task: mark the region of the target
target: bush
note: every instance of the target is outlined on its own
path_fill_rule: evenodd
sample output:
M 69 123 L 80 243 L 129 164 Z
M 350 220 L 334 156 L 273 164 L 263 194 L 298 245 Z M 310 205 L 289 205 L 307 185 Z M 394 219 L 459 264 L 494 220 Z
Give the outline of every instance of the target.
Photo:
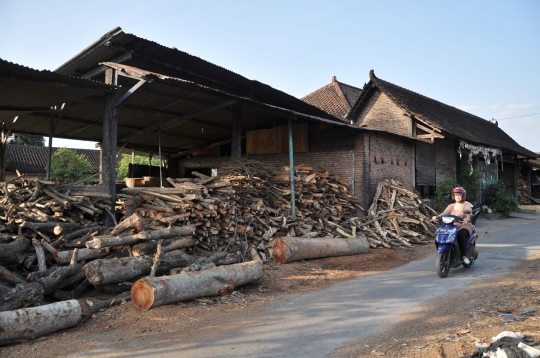
M 84 155 L 79 155 L 73 150 L 66 148 L 60 148 L 53 153 L 51 163 L 51 179 L 63 182 L 75 182 L 85 178 L 96 172 L 93 166 L 89 163 Z
M 514 195 L 507 194 L 505 189 L 505 185 L 503 181 L 499 180 L 498 182 L 489 186 L 486 191 L 486 204 L 495 211 L 500 212 L 506 215 L 512 211 L 517 211 L 519 203 L 517 199 Z
M 446 179 L 438 184 L 436 188 L 435 195 L 436 198 L 435 209 L 437 212 L 441 212 L 452 202 L 451 193 L 453 188 L 459 186 L 458 182 L 454 179 Z

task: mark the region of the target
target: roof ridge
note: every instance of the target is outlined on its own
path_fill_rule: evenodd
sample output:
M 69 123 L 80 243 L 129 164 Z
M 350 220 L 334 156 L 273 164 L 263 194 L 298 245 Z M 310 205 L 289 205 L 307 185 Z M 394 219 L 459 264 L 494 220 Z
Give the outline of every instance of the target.
M 347 105 L 349 113 L 352 108 L 352 106 L 349 102 L 343 90 L 340 85 L 340 82 L 338 82 L 336 76 L 333 76 L 332 79 L 332 85 L 335 87 L 337 92 L 339 96 L 342 100 Z
M 494 125 L 495 124 L 490 121 L 475 115 L 471 113 L 460 109 L 456 107 L 442 102 L 433 98 L 426 96 L 422 94 L 408 89 L 400 86 L 388 81 L 383 80 L 377 77 L 374 77 L 374 82 L 376 83 L 379 81 L 390 84 L 408 92 L 410 92 L 414 94 L 430 100 L 438 103 L 445 106 L 474 117 L 487 123 Z M 393 96 L 388 93 L 384 89 L 380 89 L 382 90 L 388 95 Z M 399 100 L 395 99 L 395 100 L 399 102 Z

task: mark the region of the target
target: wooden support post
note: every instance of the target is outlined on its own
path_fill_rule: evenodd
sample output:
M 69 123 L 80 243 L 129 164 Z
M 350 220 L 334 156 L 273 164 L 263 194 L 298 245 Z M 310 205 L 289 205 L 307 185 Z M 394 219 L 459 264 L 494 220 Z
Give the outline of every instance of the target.
M 115 110 L 116 93 L 107 92 L 105 95 L 105 110 L 103 122 L 102 160 L 102 176 L 103 180 L 102 185 L 111 199 L 111 209 L 114 213 L 114 205 L 116 201 L 116 160 L 117 138 L 117 110 Z M 117 71 L 112 69 L 105 70 L 105 84 L 117 85 Z M 110 216 L 105 216 L 105 224 L 108 226 L 114 226 L 114 222 Z
M 232 126 L 231 149 L 231 157 L 232 161 L 241 159 L 242 128 L 241 124 L 242 116 L 242 107 L 240 102 L 234 105 L 232 113 Z
M 291 205 L 292 217 L 296 217 L 295 198 L 294 175 L 294 154 L 293 139 L 292 120 L 290 117 L 288 120 L 288 130 L 289 152 L 289 161 L 290 175 L 291 197 Z
M 51 110 L 51 113 L 49 127 L 49 133 L 48 154 L 48 162 L 47 167 L 46 180 L 50 180 L 51 178 L 51 171 L 52 151 L 52 145 L 54 126 L 54 114 L 56 107 L 55 105 Z
M 513 176 L 513 195 L 517 198 L 518 198 L 518 194 L 519 186 L 518 182 L 519 174 L 519 161 L 516 154 L 515 156 L 514 154 L 514 163 L 515 161 Z
M 160 166 L 159 170 L 160 180 L 160 187 L 163 187 L 163 182 L 162 167 L 163 163 L 162 159 L 161 146 L 161 129 L 159 129 L 158 132 L 158 146 Z
M 526 174 L 527 190 L 527 194 L 528 196 L 532 196 L 532 168 L 528 166 L 526 168 Z

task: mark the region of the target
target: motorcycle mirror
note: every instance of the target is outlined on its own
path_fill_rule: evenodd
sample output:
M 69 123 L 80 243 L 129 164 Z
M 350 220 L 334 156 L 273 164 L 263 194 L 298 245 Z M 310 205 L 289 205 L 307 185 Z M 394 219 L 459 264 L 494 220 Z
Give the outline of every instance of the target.
M 470 214 L 473 212 L 470 210 L 464 210 L 463 213 L 466 214 Z

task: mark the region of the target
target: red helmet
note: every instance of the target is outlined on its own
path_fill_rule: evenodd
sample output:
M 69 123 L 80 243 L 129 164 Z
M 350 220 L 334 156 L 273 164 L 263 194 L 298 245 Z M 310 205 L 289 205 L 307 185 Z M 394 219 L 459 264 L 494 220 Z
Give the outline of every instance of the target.
M 463 195 L 466 194 L 466 190 L 462 187 L 457 187 L 452 190 L 452 194 L 459 194 Z

